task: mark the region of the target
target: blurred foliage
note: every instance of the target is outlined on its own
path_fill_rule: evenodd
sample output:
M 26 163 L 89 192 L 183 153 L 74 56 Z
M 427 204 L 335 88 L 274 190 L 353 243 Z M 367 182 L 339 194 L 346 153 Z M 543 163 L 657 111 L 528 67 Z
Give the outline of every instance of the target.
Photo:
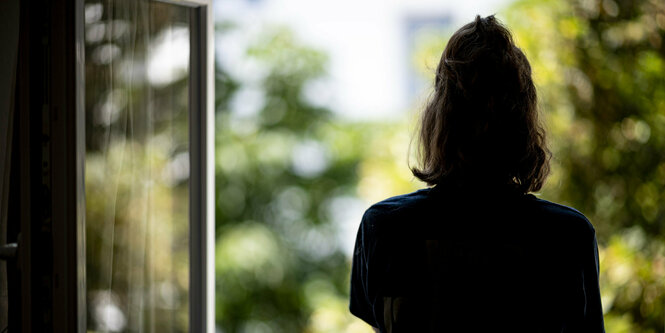
M 361 198 L 361 206 L 424 186 L 413 179 L 406 165 L 413 111 L 397 122 L 347 123 L 303 95 L 311 82 L 326 75 L 327 56 L 301 44 L 288 29 L 272 28 L 262 35 L 246 51 L 246 56 L 261 72 L 260 78 L 247 83 L 230 74 L 228 69 L 217 67 L 216 189 L 217 193 L 217 325 L 224 332 L 337 332 L 366 331 L 368 327 L 347 312 L 349 260 L 340 242 L 341 226 L 335 218 L 335 210 L 351 209 L 350 198 Z M 665 3 L 657 0 L 624 1 L 602 0 L 522 0 L 514 3 L 500 14 L 531 62 L 554 157 L 552 173 L 540 197 L 575 207 L 588 216 L 597 230 L 600 250 L 601 286 L 607 332 L 663 332 L 665 319 L 665 129 Z M 419 73 L 431 77 L 449 32 L 429 32 L 420 39 L 412 60 Z M 233 30 L 232 25 L 221 25 L 223 34 Z
M 217 238 L 216 253 L 216 313 L 218 326 L 224 332 L 354 332 L 366 329 L 366 325 L 353 321 L 347 310 L 348 260 L 336 238 L 342 232 L 332 219 L 346 198 L 354 196 L 358 177 L 357 170 L 365 148 L 360 143 L 365 142 L 369 133 L 358 130 L 358 125 L 335 122 L 331 111 L 307 101 L 302 95 L 307 83 L 325 74 L 326 56 L 322 53 L 301 45 L 289 30 L 276 28 L 262 36 L 246 50 L 246 57 L 265 74 L 255 82 L 242 84 L 217 67 L 217 89 L 225 92 L 217 98 L 216 135 L 216 188 L 217 194 L 216 217 Z

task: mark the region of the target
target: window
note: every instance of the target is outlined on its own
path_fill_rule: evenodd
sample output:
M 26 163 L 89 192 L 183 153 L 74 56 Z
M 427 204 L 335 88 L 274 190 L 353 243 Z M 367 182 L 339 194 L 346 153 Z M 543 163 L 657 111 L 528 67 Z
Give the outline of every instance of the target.
M 206 154 L 202 151 L 206 140 L 205 95 L 201 90 L 205 85 L 205 59 L 201 36 L 205 17 L 195 8 L 174 3 L 151 1 L 85 1 L 85 119 L 86 135 L 85 180 L 86 202 L 86 280 L 88 319 L 87 330 L 108 332 L 134 331 L 185 332 L 198 312 L 205 299 L 202 274 L 205 270 L 206 248 L 199 247 L 205 235 L 206 205 L 201 202 L 205 197 Z
M 19 305 L 10 309 L 9 331 L 102 332 L 213 332 L 213 277 L 212 136 L 212 12 L 210 0 L 168 1 L 70 0 L 61 2 L 37 1 L 38 12 L 21 5 L 16 92 L 16 118 L 12 160 L 9 216 L 16 216 L 10 239 L 18 239 L 20 278 L 12 299 Z

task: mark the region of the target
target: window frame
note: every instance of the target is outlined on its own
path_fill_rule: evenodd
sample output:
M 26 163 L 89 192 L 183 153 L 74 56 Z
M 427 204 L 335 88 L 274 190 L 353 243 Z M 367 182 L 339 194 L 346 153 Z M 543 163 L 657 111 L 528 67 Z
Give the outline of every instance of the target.
M 214 113 L 214 33 L 212 5 L 210 0 L 166 1 L 158 1 L 191 6 L 190 33 L 190 78 L 189 93 L 190 111 L 189 115 L 190 163 L 190 227 L 189 238 L 190 256 L 189 305 L 189 324 L 190 332 L 214 332 L 214 308 L 214 248 L 215 240 L 214 225 Z

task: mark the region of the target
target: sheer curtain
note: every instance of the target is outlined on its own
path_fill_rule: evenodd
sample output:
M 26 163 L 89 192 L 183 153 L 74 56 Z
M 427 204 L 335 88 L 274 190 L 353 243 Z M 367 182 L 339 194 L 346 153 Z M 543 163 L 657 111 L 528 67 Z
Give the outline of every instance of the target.
M 86 74 L 86 165 L 85 169 L 88 330 L 95 332 L 179 332 L 188 330 L 189 228 L 189 143 L 188 135 L 190 10 L 185 7 L 145 0 L 109 1 L 85 1 Z

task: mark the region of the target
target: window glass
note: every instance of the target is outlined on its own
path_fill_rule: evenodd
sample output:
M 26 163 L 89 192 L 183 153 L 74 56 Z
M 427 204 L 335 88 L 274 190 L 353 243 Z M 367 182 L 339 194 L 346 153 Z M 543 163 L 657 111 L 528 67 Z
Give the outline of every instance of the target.
M 187 7 L 151 1 L 110 1 L 85 1 L 85 93 L 86 151 L 85 180 L 86 202 L 86 250 L 88 331 L 96 332 L 173 332 L 188 331 L 189 241 L 189 126 L 188 121 L 189 90 L 190 13 Z

